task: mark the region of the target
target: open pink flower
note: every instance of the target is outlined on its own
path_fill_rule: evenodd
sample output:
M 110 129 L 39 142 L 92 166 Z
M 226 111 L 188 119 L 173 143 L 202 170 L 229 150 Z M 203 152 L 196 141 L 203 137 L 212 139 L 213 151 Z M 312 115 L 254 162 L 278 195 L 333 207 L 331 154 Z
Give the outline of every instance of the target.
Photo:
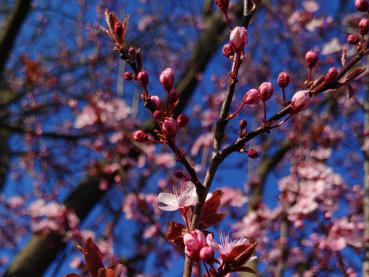
M 160 193 L 158 197 L 159 202 L 164 204 L 164 206 L 159 206 L 160 209 L 167 211 L 174 211 L 187 206 L 193 206 L 197 204 L 198 203 L 198 199 L 196 189 L 194 185 L 190 182 L 187 182 L 182 185 L 181 185 L 179 191 L 175 188 L 173 189 L 173 193 Z
M 251 244 L 247 238 L 243 237 L 239 239 L 235 240 L 231 240 L 230 236 L 220 232 L 220 245 L 215 241 L 212 234 L 208 234 L 206 238 L 207 244 L 214 250 L 219 252 L 221 261 L 225 263 L 229 263 L 238 260 L 236 259 L 245 253 L 245 252 L 249 251 L 253 251 L 254 248 L 254 244 Z M 252 257 L 249 259 L 254 259 L 257 257 Z

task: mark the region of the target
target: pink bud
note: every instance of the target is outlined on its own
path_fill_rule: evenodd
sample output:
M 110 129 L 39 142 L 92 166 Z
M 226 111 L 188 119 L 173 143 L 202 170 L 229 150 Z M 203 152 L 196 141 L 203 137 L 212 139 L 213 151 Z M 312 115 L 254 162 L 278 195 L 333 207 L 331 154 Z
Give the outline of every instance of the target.
M 162 119 L 164 115 L 162 111 L 158 110 L 156 110 L 153 114 L 154 118 L 157 120 L 161 120 Z
M 122 77 L 126 80 L 132 80 L 133 78 L 133 73 L 129 72 L 124 72 L 122 75 Z
M 170 68 L 166 68 L 161 74 L 159 78 L 162 85 L 166 91 L 170 91 L 172 89 L 174 81 L 174 71 Z
M 336 68 L 335 67 L 331 67 L 333 68 L 330 68 L 324 78 L 325 83 L 326 82 L 330 82 L 334 80 L 338 75 L 338 72 Z
M 318 61 L 318 54 L 314 51 L 311 50 L 307 52 L 305 58 L 306 65 L 310 68 L 313 68 L 316 64 Z
M 251 89 L 247 92 L 246 92 L 243 98 L 243 103 L 250 105 L 255 105 L 259 103 L 260 99 L 259 91 L 256 89 Z
M 139 72 L 137 76 L 137 80 L 140 82 L 143 87 L 146 87 L 148 84 L 149 79 L 148 78 L 148 73 L 144 70 L 143 70 Z
M 206 247 L 201 248 L 200 253 L 200 259 L 204 261 L 208 261 L 210 262 L 212 261 L 214 257 L 214 253 L 213 249 L 209 246 L 204 246 Z
M 369 31 L 369 20 L 366 18 L 364 18 L 360 20 L 358 25 L 359 31 L 361 35 L 366 35 Z
M 246 45 L 248 41 L 248 35 L 247 30 L 243 27 L 236 26 L 232 31 L 230 35 L 230 42 L 232 46 L 236 52 L 240 52 L 243 51 L 243 50 Z
M 362 12 L 364 12 L 368 11 L 369 7 L 369 4 L 367 0 L 356 0 L 355 3 L 355 5 L 356 9 Z
M 228 43 L 224 45 L 223 48 L 223 55 L 227 57 L 228 57 L 234 53 L 232 48 L 230 44 L 229 45 Z
M 148 139 L 148 135 L 143 131 L 142 130 L 138 130 L 133 133 L 133 139 L 138 142 L 143 142 L 147 140 Z
M 263 82 L 259 87 L 259 95 L 261 100 L 263 101 L 267 101 L 273 94 L 273 86 L 271 82 Z
M 310 93 L 306 90 L 302 90 L 297 92 L 293 95 L 291 102 L 291 108 L 293 113 L 297 113 L 305 110 L 308 108 L 310 99 L 309 94 Z
M 359 43 L 360 39 L 359 36 L 358 36 L 354 34 L 349 34 L 347 37 L 347 42 L 353 45 L 357 45 L 355 44 Z
M 172 118 L 168 117 L 166 117 L 163 122 L 162 125 L 162 130 L 165 135 L 170 138 L 174 138 L 175 137 L 178 130 L 178 125 L 176 121 Z
M 254 159 L 258 157 L 259 157 L 259 155 L 257 151 L 254 149 L 252 148 L 248 150 L 247 153 L 250 158 Z
M 161 105 L 161 101 L 159 97 L 155 95 L 151 96 L 150 95 L 150 100 L 151 104 L 155 107 L 156 110 L 159 110 Z
M 179 127 L 184 127 L 188 124 L 189 120 L 189 118 L 184 114 L 180 114 L 177 118 L 177 123 Z
M 290 79 L 290 78 L 289 74 L 285 72 L 281 72 L 278 76 L 277 82 L 279 86 L 279 87 L 284 88 L 285 88 L 289 85 Z
M 183 241 L 185 246 L 185 251 L 186 255 L 195 260 L 198 260 L 200 251 L 205 245 L 205 237 L 203 233 L 199 230 L 195 230 L 190 232 L 185 233 L 183 237 Z
M 221 10 L 225 13 L 228 8 L 229 4 L 229 0 L 215 0 L 215 3 L 219 8 Z

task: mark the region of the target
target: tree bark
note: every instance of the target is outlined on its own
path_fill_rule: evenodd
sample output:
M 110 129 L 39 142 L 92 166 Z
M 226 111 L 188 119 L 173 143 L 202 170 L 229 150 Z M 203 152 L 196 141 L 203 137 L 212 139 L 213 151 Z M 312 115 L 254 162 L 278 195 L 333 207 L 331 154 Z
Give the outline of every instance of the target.
M 21 27 L 29 12 L 31 8 L 32 0 L 18 0 L 15 4 L 13 11 L 9 18 L 9 20 L 4 29 L 0 38 L 0 79 L 2 79 L 2 75 L 8 60 L 16 39 Z

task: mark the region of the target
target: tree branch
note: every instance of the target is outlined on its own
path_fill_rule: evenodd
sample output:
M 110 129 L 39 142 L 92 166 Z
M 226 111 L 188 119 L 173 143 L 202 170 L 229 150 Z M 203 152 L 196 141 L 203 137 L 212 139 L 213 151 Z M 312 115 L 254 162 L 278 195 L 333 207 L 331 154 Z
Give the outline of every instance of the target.
M 2 75 L 2 74 L 11 52 L 15 41 L 19 31 L 31 8 L 32 0 L 17 0 L 12 13 L 7 24 L 2 32 L 2 36 L 0 38 L 0 80 Z

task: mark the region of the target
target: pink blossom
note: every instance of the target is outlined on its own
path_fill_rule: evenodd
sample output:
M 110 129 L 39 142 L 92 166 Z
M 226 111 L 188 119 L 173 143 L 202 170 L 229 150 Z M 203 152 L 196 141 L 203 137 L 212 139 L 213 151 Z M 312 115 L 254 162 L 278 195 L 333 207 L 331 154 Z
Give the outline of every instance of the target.
M 233 207 L 242 207 L 247 201 L 247 197 L 238 189 L 234 189 L 225 187 L 221 188 L 221 189 L 223 193 L 221 200 L 223 206 L 226 205 Z
M 235 257 L 233 251 L 237 248 L 242 247 L 242 246 L 246 248 L 250 246 L 251 245 L 249 241 L 244 237 L 239 238 L 241 239 L 231 240 L 231 239 L 229 235 L 225 235 L 224 233 L 220 233 L 220 244 L 217 243 L 214 239 L 212 235 L 213 234 L 208 234 L 206 238 L 207 245 L 211 247 L 214 251 L 218 251 L 220 254 L 220 259 L 225 263 L 229 262 Z M 250 259 L 254 259 L 257 257 L 253 257 Z
M 190 232 L 185 233 L 183 237 L 183 241 L 185 246 L 185 251 L 186 255 L 195 260 L 199 259 L 200 250 L 205 246 L 205 235 L 199 230 L 195 230 Z
M 162 85 L 166 91 L 170 91 L 172 89 L 174 81 L 174 72 L 172 68 L 167 68 L 161 73 L 159 78 Z
M 271 82 L 265 82 L 260 85 L 258 90 L 259 92 L 260 99 L 263 101 L 268 101 L 266 100 L 270 99 L 273 94 L 273 86 Z
M 296 92 L 292 98 L 291 103 L 291 108 L 294 113 L 297 113 L 303 111 L 307 109 L 309 105 L 310 98 L 307 90 L 303 90 Z
M 237 52 L 243 51 L 243 50 L 246 45 L 248 41 L 248 35 L 247 30 L 243 27 L 236 26 L 232 31 L 230 35 L 230 42 L 231 44 Z
M 162 153 L 155 155 L 155 163 L 157 166 L 170 168 L 175 166 L 176 165 L 176 161 L 175 156 L 171 153 Z
M 290 75 L 286 72 L 283 72 L 279 73 L 278 77 L 277 82 L 279 86 L 279 87 L 284 88 L 285 88 L 289 85 L 290 79 Z
M 168 118 L 165 118 L 162 124 L 162 132 L 169 138 L 173 138 L 176 136 L 178 129 L 178 125 L 176 121 L 172 118 L 170 117 L 166 117 Z
M 311 50 L 307 52 L 305 56 L 305 60 L 306 64 L 309 68 L 313 68 L 316 64 L 318 61 L 318 54 L 314 51 Z
M 195 186 L 190 182 L 186 182 L 180 186 L 180 188 L 178 191 L 175 187 L 173 190 L 173 193 L 160 193 L 158 197 L 158 199 L 160 203 L 164 204 L 164 206 L 159 206 L 160 209 L 167 211 L 174 211 L 187 206 L 193 206 L 197 204 L 198 202 L 198 198 Z
M 256 89 L 251 89 L 244 95 L 243 99 L 243 102 L 246 104 L 250 105 L 254 105 L 258 104 L 260 100 L 259 91 Z

